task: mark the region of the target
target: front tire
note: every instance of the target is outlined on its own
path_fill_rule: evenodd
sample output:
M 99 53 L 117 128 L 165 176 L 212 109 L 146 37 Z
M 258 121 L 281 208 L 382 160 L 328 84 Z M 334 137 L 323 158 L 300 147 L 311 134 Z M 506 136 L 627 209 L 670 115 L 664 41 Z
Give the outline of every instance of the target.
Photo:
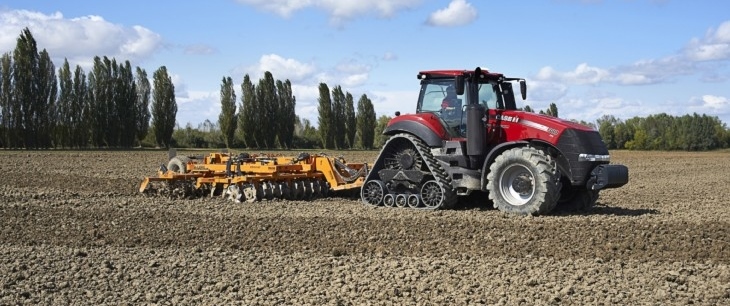
M 544 152 L 532 147 L 521 147 L 507 150 L 498 156 L 490 166 L 490 171 L 487 177 L 487 189 L 494 206 L 501 211 L 521 215 L 540 215 L 549 213 L 556 206 L 560 193 L 561 184 L 559 178 L 559 174 L 554 160 Z

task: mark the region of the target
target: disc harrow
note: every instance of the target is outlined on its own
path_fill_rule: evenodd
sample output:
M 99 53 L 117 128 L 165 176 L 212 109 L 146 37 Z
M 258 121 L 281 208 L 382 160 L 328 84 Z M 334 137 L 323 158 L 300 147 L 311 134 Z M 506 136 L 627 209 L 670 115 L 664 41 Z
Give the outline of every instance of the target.
M 328 196 L 331 192 L 357 189 L 361 187 L 368 172 L 368 164 L 348 163 L 342 158 L 334 158 L 322 153 L 318 154 L 301 153 L 295 157 L 277 156 L 279 155 L 241 153 L 236 155 L 225 153 L 211 153 L 206 156 L 178 156 L 172 151 L 167 165 L 161 165 L 156 176 L 145 177 L 140 186 L 139 191 L 144 194 L 166 196 L 179 199 L 206 196 L 219 196 L 238 203 L 246 202 L 269 201 L 277 199 L 296 200 L 309 200 Z

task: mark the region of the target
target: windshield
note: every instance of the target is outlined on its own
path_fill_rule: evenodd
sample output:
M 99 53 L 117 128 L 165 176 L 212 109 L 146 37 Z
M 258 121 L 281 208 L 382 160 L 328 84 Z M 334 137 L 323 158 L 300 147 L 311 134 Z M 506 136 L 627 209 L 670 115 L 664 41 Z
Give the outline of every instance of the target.
M 447 79 L 439 80 L 430 80 L 422 86 L 421 93 L 421 98 L 418 107 L 418 112 L 430 112 L 441 113 L 445 111 L 455 111 L 460 112 L 466 104 L 467 98 L 466 96 L 467 90 L 463 90 L 465 94 L 457 95 L 453 87 L 454 83 L 453 79 Z M 483 83 L 479 84 L 478 93 L 479 95 L 477 100 L 487 109 L 493 109 L 498 107 L 498 94 L 495 93 L 496 87 L 491 83 Z

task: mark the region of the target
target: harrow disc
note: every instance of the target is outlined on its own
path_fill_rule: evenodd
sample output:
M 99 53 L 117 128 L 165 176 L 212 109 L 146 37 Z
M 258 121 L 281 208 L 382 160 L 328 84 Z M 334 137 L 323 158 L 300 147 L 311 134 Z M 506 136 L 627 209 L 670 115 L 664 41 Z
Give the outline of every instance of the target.
M 241 191 L 239 186 L 234 184 L 235 185 L 230 185 L 227 189 L 226 193 L 227 195 L 229 200 L 236 202 L 241 202 Z
M 245 202 L 251 203 L 255 202 L 257 200 L 256 191 L 255 187 L 251 184 L 246 184 L 242 189 L 242 200 L 247 201 Z

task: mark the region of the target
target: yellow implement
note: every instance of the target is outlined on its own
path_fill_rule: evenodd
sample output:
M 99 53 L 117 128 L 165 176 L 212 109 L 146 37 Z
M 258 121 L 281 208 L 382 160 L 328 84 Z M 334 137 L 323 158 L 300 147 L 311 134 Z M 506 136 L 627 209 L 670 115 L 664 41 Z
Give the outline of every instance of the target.
M 226 153 L 210 153 L 205 157 L 172 156 L 167 164 L 160 167 L 157 176 L 144 178 L 139 190 L 143 193 L 157 193 L 180 197 L 190 197 L 208 194 L 212 196 L 221 195 L 238 202 L 252 202 L 260 200 L 278 198 L 296 200 L 327 196 L 329 192 L 360 188 L 368 171 L 367 164 L 347 163 L 341 158 L 335 158 L 322 154 L 314 154 L 302 153 L 295 157 L 288 157 L 269 155 L 253 155 L 245 153 L 234 155 Z

